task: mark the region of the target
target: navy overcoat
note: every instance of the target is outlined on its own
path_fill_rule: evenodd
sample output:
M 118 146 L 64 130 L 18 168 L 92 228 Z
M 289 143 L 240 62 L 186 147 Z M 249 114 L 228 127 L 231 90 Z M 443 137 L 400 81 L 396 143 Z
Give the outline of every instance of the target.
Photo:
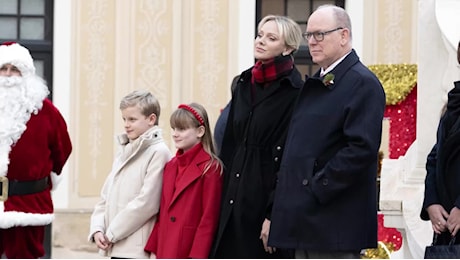
M 307 78 L 301 91 L 292 116 L 279 175 L 271 218 L 269 245 L 279 248 L 290 248 L 321 251 L 351 251 L 377 247 L 377 215 L 376 184 L 378 153 L 381 140 L 382 122 L 385 106 L 385 95 L 382 85 L 375 75 L 361 63 L 354 50 L 330 72 L 335 76 L 332 84 L 327 86 L 323 83 L 318 71 L 313 77 Z

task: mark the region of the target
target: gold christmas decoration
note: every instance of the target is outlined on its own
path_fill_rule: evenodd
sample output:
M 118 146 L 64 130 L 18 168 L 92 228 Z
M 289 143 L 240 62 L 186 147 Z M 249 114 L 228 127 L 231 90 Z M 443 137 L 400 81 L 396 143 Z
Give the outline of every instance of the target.
M 378 65 L 371 65 L 367 67 L 374 72 L 382 84 L 386 95 L 386 105 L 395 105 L 403 101 L 415 86 L 417 81 L 417 64 L 380 64 Z
M 392 249 L 391 243 L 387 243 L 380 241 L 378 241 L 378 247 L 373 249 L 366 249 L 364 253 L 361 257 L 361 259 L 390 259 L 390 255 L 393 250 Z

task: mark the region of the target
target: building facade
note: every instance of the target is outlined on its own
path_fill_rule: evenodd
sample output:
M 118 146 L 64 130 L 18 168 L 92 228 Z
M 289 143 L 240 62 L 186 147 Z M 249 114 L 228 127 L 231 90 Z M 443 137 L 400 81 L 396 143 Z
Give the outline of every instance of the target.
M 398 227 L 404 234 L 406 243 L 402 257 L 418 257 L 432 231 L 415 216 L 404 217 L 404 206 L 410 205 L 413 214 L 421 204 L 420 192 L 423 188 L 424 160 L 434 140 L 440 110 L 453 80 L 460 78 L 458 69 L 454 64 L 455 47 L 460 37 L 454 28 L 459 28 L 460 5 L 454 0 L 358 0 L 338 1 L 316 0 L 309 1 L 291 0 L 99 0 L 37 0 L 31 8 L 41 12 L 21 14 L 21 2 L 24 6 L 31 1 L 15 0 L 17 13 L 12 13 L 2 4 L 0 8 L 0 24 L 11 24 L 17 18 L 16 38 L 20 36 L 23 18 L 43 19 L 42 43 L 33 48 L 33 54 L 41 63 L 39 71 L 50 81 L 53 101 L 67 120 L 74 147 L 73 152 L 64 170 L 61 185 L 53 194 L 57 216 L 53 232 L 56 243 L 65 243 L 58 240 L 70 229 L 81 231 L 78 239 L 85 243 L 88 217 L 99 196 L 100 189 L 111 167 L 112 160 L 117 148 L 114 136 L 123 130 L 118 104 L 123 96 L 135 89 L 147 89 L 156 95 L 162 107 L 160 123 L 171 150 L 176 151 L 170 138 L 169 115 L 180 103 L 199 102 L 207 108 L 212 126 L 230 97 L 230 83 L 234 76 L 253 65 L 253 43 L 258 19 L 269 13 L 288 15 L 300 23 L 303 29 L 310 12 L 319 4 L 332 3 L 343 5 L 352 17 L 354 47 L 365 65 L 390 64 L 418 64 L 418 93 L 417 120 L 417 138 L 405 156 L 395 160 L 385 159 L 382 172 L 381 209 L 388 217 L 388 225 Z M 304 43 L 296 58 L 301 72 L 308 74 L 317 69 L 308 58 L 308 52 Z M 388 155 L 388 123 L 386 121 L 381 150 Z M 408 223 L 417 223 L 415 229 L 420 233 L 412 233 Z M 33 39 L 20 41 L 26 45 L 34 43 Z M 393 197 L 395 187 L 402 196 Z M 76 216 L 82 224 L 76 225 L 74 220 Z M 441 80 L 431 75 L 443 75 Z M 0 36 L 5 39 L 15 38 L 11 36 Z

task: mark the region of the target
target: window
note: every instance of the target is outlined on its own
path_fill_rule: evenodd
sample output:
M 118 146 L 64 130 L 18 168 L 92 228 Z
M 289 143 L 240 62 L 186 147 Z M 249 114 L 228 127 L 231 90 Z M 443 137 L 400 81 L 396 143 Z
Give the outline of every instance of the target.
M 276 14 L 289 16 L 299 24 L 303 33 L 305 30 L 308 17 L 318 6 L 325 4 L 333 4 L 345 8 L 345 0 L 279 0 L 256 0 L 256 31 L 258 22 L 265 16 L 269 14 Z M 296 65 L 300 72 L 305 75 L 306 74 L 311 75 L 319 69 L 319 66 L 313 63 L 305 41 L 303 41 L 299 49 L 294 56 Z
M 0 0 L 0 34 L 0 42 L 10 41 L 14 41 L 23 45 L 29 49 L 34 60 L 37 75 L 42 76 L 47 82 L 51 93 L 52 91 L 52 54 L 53 30 L 52 26 L 53 16 L 53 0 Z

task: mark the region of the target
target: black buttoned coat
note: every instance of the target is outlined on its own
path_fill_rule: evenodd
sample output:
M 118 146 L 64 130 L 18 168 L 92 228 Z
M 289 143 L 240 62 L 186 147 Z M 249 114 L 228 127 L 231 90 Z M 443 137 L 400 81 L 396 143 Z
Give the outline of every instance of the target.
M 214 245 L 214 250 L 209 257 L 226 258 L 259 258 L 282 257 L 278 254 L 272 255 L 265 253 L 262 242 L 259 238 L 263 221 L 270 213 L 275 185 L 285 141 L 288 123 L 290 119 L 294 102 L 303 83 L 302 76 L 295 67 L 291 73 L 273 82 L 268 87 L 253 86 L 251 82 L 251 69 L 242 73 L 232 97 L 231 106 L 225 131 L 220 156 L 225 166 L 224 175 L 224 184 L 218 230 Z
M 425 220 L 429 220 L 429 216 L 426 208 L 434 204 L 440 204 L 449 213 L 453 207 L 460 208 L 460 114 L 460 81 L 454 82 L 455 87 L 448 93 L 448 98 L 447 109 L 441 118 L 438 126 L 436 143 L 430 152 L 427 157 L 426 166 L 427 173 L 425 181 L 425 188 L 423 206 L 420 215 L 421 219 Z M 444 232 L 438 240 L 441 244 L 450 242 L 450 232 Z M 460 234 L 457 234 L 456 244 L 460 243 Z
M 269 245 L 279 248 L 290 248 L 320 251 L 359 251 L 360 249 L 377 247 L 377 216 L 376 183 L 378 153 L 381 140 L 382 122 L 385 106 L 385 94 L 381 84 L 375 75 L 361 63 L 354 50 L 330 72 L 335 75 L 332 85 L 326 86 L 319 77 L 319 72 L 307 79 L 301 91 L 291 119 L 283 158 L 280 169 L 271 218 Z

